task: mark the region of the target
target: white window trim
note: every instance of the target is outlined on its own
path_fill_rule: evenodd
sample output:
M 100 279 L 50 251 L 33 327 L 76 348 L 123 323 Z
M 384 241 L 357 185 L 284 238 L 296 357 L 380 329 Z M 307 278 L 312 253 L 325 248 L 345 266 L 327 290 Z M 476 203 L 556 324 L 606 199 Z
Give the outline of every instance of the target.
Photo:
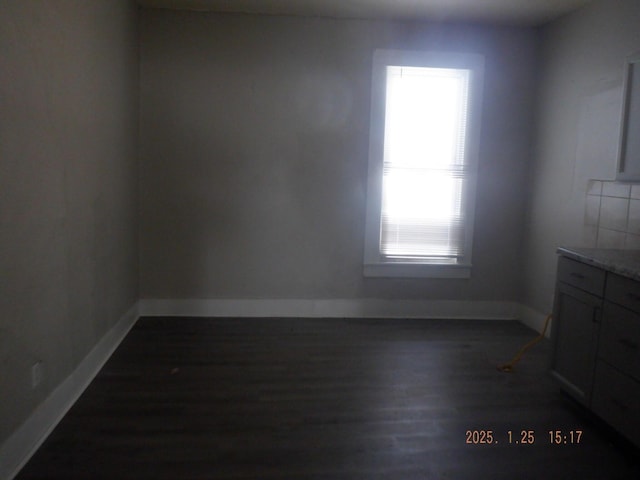
M 373 58 L 370 133 L 364 260 L 364 277 L 379 277 L 470 278 L 472 265 L 471 259 L 473 238 L 480 129 L 480 120 L 484 71 L 484 56 L 477 54 L 421 51 L 375 50 Z M 418 260 L 414 261 L 390 259 L 380 255 L 380 237 L 385 111 L 386 79 L 386 67 L 390 65 L 445 68 L 462 68 L 471 70 L 469 97 L 468 123 L 465 164 L 468 168 L 469 176 L 465 186 L 463 207 L 465 214 L 465 256 L 452 263 Z

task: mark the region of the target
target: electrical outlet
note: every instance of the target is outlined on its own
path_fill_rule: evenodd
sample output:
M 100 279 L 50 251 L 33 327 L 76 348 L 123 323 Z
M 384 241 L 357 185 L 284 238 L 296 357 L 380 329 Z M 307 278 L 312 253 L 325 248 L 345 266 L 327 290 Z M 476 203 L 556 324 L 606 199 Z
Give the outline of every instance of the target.
M 32 365 L 31 370 L 31 380 L 32 388 L 34 389 L 42 382 L 43 378 L 43 373 L 44 375 L 42 361 L 38 361 Z

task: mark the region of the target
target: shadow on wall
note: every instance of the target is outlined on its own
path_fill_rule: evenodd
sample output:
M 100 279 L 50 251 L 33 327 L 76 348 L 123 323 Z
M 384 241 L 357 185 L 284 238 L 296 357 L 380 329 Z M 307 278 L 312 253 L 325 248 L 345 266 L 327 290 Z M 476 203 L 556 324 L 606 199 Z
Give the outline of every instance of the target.
M 363 137 L 351 134 L 354 103 L 363 108 L 347 78 L 328 72 L 309 73 L 308 69 L 290 72 L 283 86 L 267 75 L 245 75 L 213 93 L 202 90 L 201 80 L 179 78 L 175 81 L 195 85 L 170 94 L 165 85 L 158 86 L 145 102 L 149 124 L 143 126 L 147 138 L 142 170 L 141 267 L 143 296 L 174 298 L 248 297 L 285 296 L 304 297 L 314 293 L 324 297 L 344 296 L 343 291 L 353 289 L 349 283 L 360 273 L 350 260 L 360 260 L 366 157 L 359 151 L 367 146 L 351 139 Z M 251 67 L 258 71 L 264 66 L 260 63 Z M 363 158 L 361 162 L 345 161 L 352 158 Z

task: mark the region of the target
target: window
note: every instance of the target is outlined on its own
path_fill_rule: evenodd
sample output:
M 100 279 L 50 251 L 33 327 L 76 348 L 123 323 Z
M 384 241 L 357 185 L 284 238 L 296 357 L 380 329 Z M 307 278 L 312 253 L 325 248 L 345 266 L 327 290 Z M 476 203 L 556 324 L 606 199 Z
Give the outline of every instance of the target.
M 484 58 L 473 54 L 450 54 L 380 50 L 375 52 L 373 65 L 369 173 L 365 247 L 365 276 L 390 276 L 464 278 L 470 275 L 479 125 L 478 118 Z

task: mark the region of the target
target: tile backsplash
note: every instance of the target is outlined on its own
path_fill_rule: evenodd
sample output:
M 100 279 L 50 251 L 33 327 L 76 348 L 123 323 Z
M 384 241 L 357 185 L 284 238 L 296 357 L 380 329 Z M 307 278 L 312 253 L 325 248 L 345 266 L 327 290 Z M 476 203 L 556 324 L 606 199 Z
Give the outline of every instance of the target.
M 587 187 L 587 195 L 585 205 L 584 229 L 585 241 L 589 246 L 603 248 L 640 249 L 640 184 L 629 184 L 610 181 L 590 180 Z

